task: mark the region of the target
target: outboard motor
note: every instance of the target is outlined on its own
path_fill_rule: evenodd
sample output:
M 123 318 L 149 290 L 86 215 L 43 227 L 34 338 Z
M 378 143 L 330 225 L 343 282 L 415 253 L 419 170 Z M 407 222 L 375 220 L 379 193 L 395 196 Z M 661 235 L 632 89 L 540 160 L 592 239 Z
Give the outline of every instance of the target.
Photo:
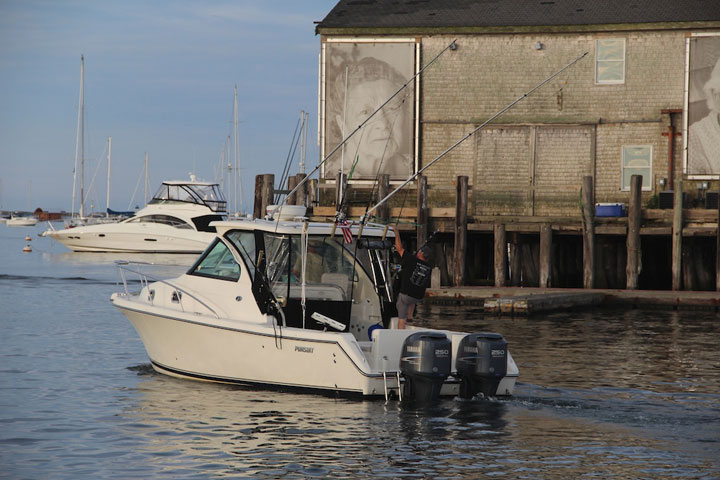
M 486 397 L 495 395 L 500 382 L 507 372 L 507 342 L 502 335 L 494 333 L 474 333 L 466 336 L 459 343 L 456 360 L 457 373 L 461 380 L 460 389 L 460 398 L 472 398 L 480 392 Z
M 405 378 L 403 393 L 403 398 L 421 402 L 426 402 L 435 400 L 439 397 L 441 388 L 451 371 L 452 344 L 445 334 L 437 332 L 420 332 L 408 336 L 404 341 L 400 363 L 400 369 Z

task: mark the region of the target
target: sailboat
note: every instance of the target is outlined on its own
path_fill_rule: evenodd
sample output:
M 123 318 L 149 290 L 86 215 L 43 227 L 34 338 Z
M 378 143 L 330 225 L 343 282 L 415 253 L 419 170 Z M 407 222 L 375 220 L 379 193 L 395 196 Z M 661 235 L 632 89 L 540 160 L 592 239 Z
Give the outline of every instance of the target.
M 12 214 L 10 218 L 6 219 L 6 225 L 10 227 L 27 226 L 33 226 L 37 224 L 39 220 L 36 216 L 32 215 L 18 215 Z M 29 208 L 32 208 L 32 181 L 30 181 L 28 188 L 28 202 Z

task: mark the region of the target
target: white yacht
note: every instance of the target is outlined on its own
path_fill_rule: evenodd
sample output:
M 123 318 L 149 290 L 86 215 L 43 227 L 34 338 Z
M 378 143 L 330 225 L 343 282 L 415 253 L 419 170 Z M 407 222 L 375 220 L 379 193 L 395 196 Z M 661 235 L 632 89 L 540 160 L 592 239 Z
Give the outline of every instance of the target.
M 20 226 L 32 226 L 36 225 L 39 221 L 37 217 L 33 216 L 12 216 L 6 220 L 7 226 L 15 227 Z
M 210 222 L 226 219 L 226 203 L 217 183 L 201 182 L 191 177 L 191 181 L 165 181 L 145 207 L 128 219 L 115 223 L 105 223 L 81 226 L 56 230 L 52 229 L 44 232 L 42 236 L 49 236 L 74 251 L 91 252 L 182 253 L 201 253 L 215 237 L 215 228 L 210 226 Z
M 216 238 L 186 273 L 174 279 L 153 279 L 129 262 L 118 262 L 125 291 L 113 294 L 110 301 L 130 320 L 141 338 L 154 370 L 172 376 L 207 381 L 285 389 L 311 390 L 351 396 L 430 400 L 443 396 L 511 396 L 519 372 L 502 336 L 495 333 L 469 333 L 421 328 L 398 329 L 390 273 L 393 240 L 386 227 L 378 225 L 350 226 L 350 233 L 330 223 L 316 223 L 301 219 L 288 220 L 281 217 L 276 221 L 255 219 L 211 223 L 217 231 Z M 131 283 L 127 276 L 140 275 L 140 282 Z

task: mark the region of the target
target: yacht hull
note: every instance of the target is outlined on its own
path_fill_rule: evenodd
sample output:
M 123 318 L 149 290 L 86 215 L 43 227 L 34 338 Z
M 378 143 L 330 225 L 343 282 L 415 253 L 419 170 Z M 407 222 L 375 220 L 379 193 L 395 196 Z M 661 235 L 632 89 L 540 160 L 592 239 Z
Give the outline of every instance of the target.
M 123 225 L 124 228 L 118 228 L 119 224 L 111 225 L 106 224 L 93 226 L 73 228 L 51 232 L 49 236 L 73 251 L 82 252 L 146 253 L 201 253 L 215 237 L 215 233 L 186 230 L 180 230 L 167 227 L 167 232 L 158 231 L 158 229 L 143 229 L 141 224 L 134 228 L 130 229 Z

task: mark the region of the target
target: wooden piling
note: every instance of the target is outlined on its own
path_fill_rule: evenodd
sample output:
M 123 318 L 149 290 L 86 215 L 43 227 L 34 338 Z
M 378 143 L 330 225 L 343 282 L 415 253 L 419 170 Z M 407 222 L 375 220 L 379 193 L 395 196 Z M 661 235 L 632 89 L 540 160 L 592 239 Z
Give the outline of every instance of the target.
M 288 196 L 286 202 L 287 205 L 296 205 L 297 192 L 290 194 L 290 193 L 297 185 L 297 178 L 294 176 L 289 176 L 287 180 Z
M 378 188 L 377 193 L 376 202 L 380 203 L 379 202 L 386 197 L 389 192 L 389 184 L 390 178 L 389 174 L 379 174 L 378 177 Z M 377 214 L 377 219 L 382 223 L 386 224 L 389 220 L 389 205 L 387 201 L 376 209 Z
M 583 231 L 583 287 L 590 289 L 594 287 L 594 239 L 594 188 L 592 176 L 584 176 L 582 190 L 582 209 Z
M 267 213 L 267 206 L 274 204 L 274 174 L 264 174 L 263 177 L 262 193 L 261 212 L 262 210 L 261 218 L 264 218 Z
M 264 213 L 262 209 L 263 189 L 263 183 L 264 175 L 260 174 L 261 175 L 256 175 L 255 180 L 254 200 L 253 211 L 253 218 L 264 218 Z
M 307 175 L 303 173 L 299 173 L 295 175 L 296 181 L 296 186 L 300 185 L 295 195 L 295 205 L 308 206 L 307 197 L 307 182 L 301 184 Z
M 312 207 L 318 204 L 319 199 L 318 198 L 318 179 L 311 179 L 308 183 L 307 199 L 308 207 Z
M 539 287 L 544 288 L 550 287 L 552 282 L 551 276 L 552 262 L 552 228 L 550 224 L 545 223 L 540 226 L 540 240 L 539 263 Z
M 638 280 L 641 267 L 641 247 L 640 236 L 641 218 L 642 186 L 642 175 L 631 175 L 630 186 L 631 190 L 628 214 L 628 225 L 626 241 L 627 258 L 626 263 L 626 288 L 630 290 L 636 290 L 638 287 Z
M 718 213 L 716 228 L 716 291 L 720 292 L 720 189 L 718 192 L 718 196 L 717 215 Z
M 456 188 L 456 206 L 455 229 L 454 260 L 454 286 L 464 286 L 466 248 L 467 236 L 467 210 L 469 183 L 469 176 L 458 176 Z
M 715 258 L 715 290 L 720 292 L 720 190 L 718 190 L 718 202 L 717 211 L 718 217 L 716 235 Z
M 675 184 L 673 214 L 672 239 L 672 290 L 676 291 L 682 289 L 682 239 L 683 217 L 683 205 L 682 196 L 683 183 L 681 179 L 676 179 Z
M 417 219 L 416 223 L 417 237 L 417 243 L 420 245 L 424 244 L 427 240 L 428 236 L 428 223 L 429 219 L 427 201 L 427 177 L 423 175 L 420 175 L 416 178 L 418 179 L 417 200 Z
M 504 287 L 506 283 L 507 248 L 506 243 L 506 230 L 504 224 L 494 224 L 494 267 L 495 287 Z
M 510 232 L 509 237 L 509 282 L 506 282 L 511 286 L 521 286 L 522 256 L 518 232 Z

